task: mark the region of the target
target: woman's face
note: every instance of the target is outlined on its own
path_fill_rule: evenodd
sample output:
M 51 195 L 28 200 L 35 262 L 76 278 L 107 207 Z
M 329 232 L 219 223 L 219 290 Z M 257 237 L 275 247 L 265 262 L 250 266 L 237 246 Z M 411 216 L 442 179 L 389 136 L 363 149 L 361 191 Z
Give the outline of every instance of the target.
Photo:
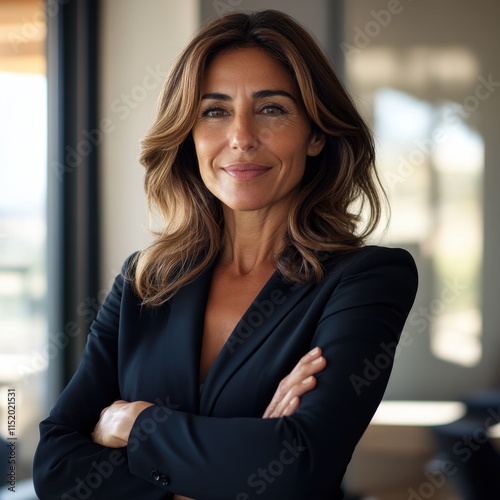
M 201 105 L 193 131 L 193 135 L 201 176 L 206 186 L 223 204 L 235 211 L 250 211 L 263 210 L 289 203 L 296 192 L 304 173 L 307 155 L 315 156 L 320 153 L 325 139 L 311 134 L 311 127 L 303 107 L 298 89 L 283 67 L 264 51 L 256 48 L 233 49 L 216 56 L 208 68 L 202 92 Z

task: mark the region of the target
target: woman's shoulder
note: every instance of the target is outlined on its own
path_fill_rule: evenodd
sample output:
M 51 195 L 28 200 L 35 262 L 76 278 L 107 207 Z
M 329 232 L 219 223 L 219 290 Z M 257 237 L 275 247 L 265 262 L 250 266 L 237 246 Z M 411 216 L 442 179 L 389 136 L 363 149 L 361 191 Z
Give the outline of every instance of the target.
M 128 281 L 133 280 L 135 273 L 138 258 L 140 254 L 140 251 L 135 251 L 127 256 L 124 260 L 121 267 L 121 271 L 119 276 L 124 282 Z
M 139 251 L 136 251 L 125 258 L 121 266 L 120 272 L 115 276 L 113 284 L 109 292 L 109 296 L 121 297 L 125 293 L 133 292 L 133 286 L 131 286 L 134 280 L 136 264 Z
M 329 258 L 325 259 L 325 266 L 326 276 L 338 275 L 340 273 L 356 273 L 366 271 L 374 272 L 383 270 L 386 274 L 405 270 L 416 277 L 418 273 L 414 258 L 406 249 L 395 247 L 389 247 L 373 245 L 368 245 L 353 250 L 349 252 L 344 252 L 336 255 L 332 254 Z
M 337 257 L 336 260 L 325 267 L 325 275 L 323 289 L 327 293 L 341 290 L 345 294 L 349 294 L 353 297 L 364 297 L 370 300 L 391 300 L 408 311 L 414 301 L 418 287 L 418 272 L 412 255 L 406 249 L 375 246 L 366 246 Z
M 408 250 L 398 247 L 390 247 L 374 245 L 368 245 L 360 248 L 356 251 L 352 253 L 352 257 L 361 260 L 392 260 L 398 262 L 403 262 L 414 263 L 413 257 Z

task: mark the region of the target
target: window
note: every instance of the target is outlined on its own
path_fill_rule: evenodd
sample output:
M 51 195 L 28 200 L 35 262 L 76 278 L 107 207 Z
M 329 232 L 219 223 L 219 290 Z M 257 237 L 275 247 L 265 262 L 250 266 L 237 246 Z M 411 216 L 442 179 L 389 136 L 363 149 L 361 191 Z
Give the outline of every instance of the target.
M 1 435 L 7 437 L 6 407 L 8 389 L 14 389 L 16 397 L 15 435 L 18 439 L 16 449 L 16 480 L 31 476 L 32 457 L 38 438 L 38 424 L 46 411 L 46 372 L 48 364 L 47 345 L 48 333 L 46 307 L 46 203 L 47 83 L 46 79 L 44 6 L 42 1 L 31 0 L 22 2 L 4 1 L 0 3 L 0 279 L 0 395 Z
M 406 247 L 416 259 L 420 277 L 419 292 L 405 327 L 407 342 L 399 348 L 394 372 L 385 396 L 389 399 L 443 399 L 458 398 L 481 383 L 487 371 L 486 335 L 483 326 L 481 287 L 484 246 L 484 184 L 488 130 L 486 126 L 493 100 L 489 101 L 495 90 L 485 63 L 483 31 L 479 21 L 467 33 L 459 29 L 442 30 L 451 2 L 437 9 L 415 2 L 379 2 L 375 5 L 364 0 L 346 2 L 346 41 L 341 45 L 346 61 L 346 81 L 374 132 L 377 151 L 377 164 L 391 204 L 391 218 L 387 231 L 378 233 L 376 241 L 386 245 Z M 462 3 L 454 21 L 468 23 L 471 17 L 468 4 Z
M 482 183 L 484 160 L 484 143 L 480 134 L 466 122 L 465 110 L 457 103 L 443 100 L 436 103 L 423 100 L 396 89 L 380 88 L 374 94 L 374 129 L 379 143 L 378 160 L 392 205 L 392 217 L 389 234 L 390 240 L 399 245 L 418 245 L 420 251 L 429 262 L 432 277 L 431 298 L 428 305 L 415 311 L 408 324 L 419 334 L 429 331 L 431 351 L 436 358 L 467 367 L 480 363 L 482 353 L 479 284 L 482 255 Z

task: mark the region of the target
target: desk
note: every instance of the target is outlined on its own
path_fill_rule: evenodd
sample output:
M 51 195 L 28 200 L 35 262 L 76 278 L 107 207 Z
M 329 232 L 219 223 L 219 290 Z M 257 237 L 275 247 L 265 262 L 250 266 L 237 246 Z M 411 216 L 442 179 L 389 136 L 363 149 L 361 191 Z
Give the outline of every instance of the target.
M 372 453 L 409 455 L 431 455 L 434 451 L 433 437 L 428 427 L 439 425 L 444 425 L 456 421 L 465 415 L 466 411 L 465 405 L 459 402 L 409 401 L 382 401 L 368 428 L 358 445 L 360 450 Z
M 431 430 L 432 426 L 452 423 L 465 415 L 466 409 L 465 404 L 454 401 L 444 402 L 424 401 L 383 401 L 358 445 L 355 451 L 346 475 L 346 484 L 351 491 L 374 494 L 400 487 L 402 492 L 422 482 L 422 474 L 428 462 L 435 456 L 436 448 Z

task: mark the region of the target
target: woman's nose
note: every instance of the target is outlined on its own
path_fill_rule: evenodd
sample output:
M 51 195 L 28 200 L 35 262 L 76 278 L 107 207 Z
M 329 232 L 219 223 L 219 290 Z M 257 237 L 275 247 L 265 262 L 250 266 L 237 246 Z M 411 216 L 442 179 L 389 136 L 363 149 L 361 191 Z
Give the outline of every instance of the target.
M 247 114 L 239 114 L 234 117 L 230 132 L 230 145 L 232 149 L 236 149 L 244 152 L 250 149 L 254 149 L 258 146 L 258 142 L 259 133 L 257 124 L 254 117 Z

